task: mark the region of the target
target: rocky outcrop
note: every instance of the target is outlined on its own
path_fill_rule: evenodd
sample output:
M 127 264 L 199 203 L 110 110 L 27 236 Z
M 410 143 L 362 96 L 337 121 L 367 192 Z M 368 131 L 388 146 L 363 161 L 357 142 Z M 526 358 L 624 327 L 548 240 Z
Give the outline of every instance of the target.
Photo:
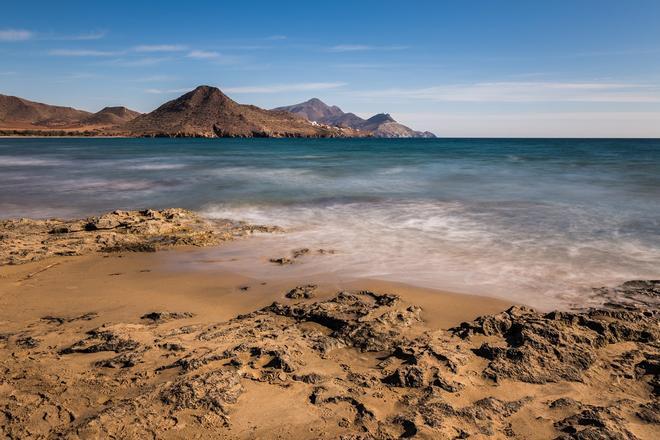
M 317 98 L 313 98 L 305 102 L 289 106 L 279 107 L 273 110 L 282 111 L 286 111 L 311 121 L 332 126 L 349 128 L 368 133 L 373 137 L 384 138 L 435 138 L 434 134 L 428 131 L 422 132 L 413 130 L 397 122 L 388 114 L 383 113 L 377 114 L 365 120 L 352 113 L 344 113 L 338 106 L 328 106 Z
M 115 211 L 96 217 L 74 220 L 60 220 L 56 219 L 42 220 L 18 219 L 0 220 L 0 266 L 6 264 L 20 264 L 54 256 L 74 256 L 97 252 L 153 252 L 162 248 L 184 245 L 201 246 L 216 244 L 248 235 L 254 232 L 271 232 L 280 231 L 278 227 L 251 225 L 240 222 L 207 220 L 190 211 L 174 208 L 162 210 L 127 211 Z
M 254 432 L 257 422 L 270 423 L 272 432 L 298 438 L 394 439 L 399 438 L 486 438 L 647 439 L 657 438 L 660 376 L 659 311 L 638 303 L 582 311 L 542 313 L 520 306 L 446 330 L 425 327 L 422 310 L 395 295 L 364 291 L 340 292 L 326 300 L 285 305 L 278 303 L 224 322 L 180 326 L 176 320 L 193 316 L 185 312 L 158 312 L 152 316 L 165 325 L 118 323 L 97 324 L 77 342 L 51 345 L 24 341 L 53 341 L 52 335 L 67 329 L 75 333 L 81 322 L 93 324 L 104 317 L 90 314 L 84 319 L 41 320 L 17 334 L 8 335 L 0 345 L 0 433 L 8 438 L 43 437 L 214 437 L 245 438 L 269 436 L 267 431 Z M 287 421 L 265 420 L 267 408 L 279 407 Z M 66 367 L 75 360 L 88 362 L 88 369 Z M 305 428 L 297 431 L 294 420 Z

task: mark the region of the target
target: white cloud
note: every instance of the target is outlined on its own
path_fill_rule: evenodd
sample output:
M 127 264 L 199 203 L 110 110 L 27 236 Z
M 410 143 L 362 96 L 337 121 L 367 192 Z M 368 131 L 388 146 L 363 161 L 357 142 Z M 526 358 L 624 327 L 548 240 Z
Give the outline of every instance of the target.
M 315 83 L 305 83 L 285 84 L 258 86 L 253 86 L 231 87 L 224 89 L 224 92 L 240 94 L 277 93 L 303 91 L 325 90 L 337 88 L 347 85 L 343 82 L 317 82 Z
M 287 36 L 283 35 L 272 35 L 268 37 L 267 36 L 266 40 L 275 41 L 287 40 Z
M 445 85 L 423 88 L 405 89 L 397 88 L 359 92 L 355 92 L 355 96 L 372 99 L 380 98 L 393 99 L 422 100 L 437 102 L 660 102 L 660 87 L 652 85 L 623 83 L 607 83 L 593 82 L 589 83 L 573 82 L 484 82 L 482 83 Z
M 97 57 L 116 56 L 121 54 L 123 52 L 111 51 L 94 50 L 82 49 L 54 49 L 49 52 L 49 54 L 55 56 L 78 57 Z
M 214 51 L 194 50 L 193 49 L 187 56 L 191 58 L 200 59 L 215 59 L 220 57 L 222 55 L 219 53 Z
M 34 37 L 34 33 L 30 31 L 26 30 L 18 29 L 0 29 L 0 42 L 6 42 L 23 41 L 28 40 Z
M 140 45 L 133 48 L 134 51 L 139 52 L 178 52 L 187 50 L 187 46 L 176 44 L 162 44 L 160 45 Z

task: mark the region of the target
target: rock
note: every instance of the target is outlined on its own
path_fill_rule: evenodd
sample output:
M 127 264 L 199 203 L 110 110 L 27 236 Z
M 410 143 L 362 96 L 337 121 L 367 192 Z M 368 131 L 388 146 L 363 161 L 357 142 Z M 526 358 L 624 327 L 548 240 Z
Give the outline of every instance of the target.
M 182 378 L 166 389 L 161 394 L 161 399 L 165 404 L 170 405 L 176 410 L 191 409 L 202 409 L 211 411 L 226 418 L 229 406 L 236 403 L 244 389 L 240 381 L 240 376 L 233 370 L 214 370 L 207 373 Z
M 592 310 L 584 312 L 553 312 L 545 314 L 525 308 L 513 307 L 504 313 L 480 318 L 472 323 L 465 323 L 451 330 L 464 339 L 474 334 L 499 337 L 500 341 L 496 345 L 486 341 L 476 350 L 476 354 L 491 361 L 484 374 L 495 380 L 499 378 L 512 378 L 531 383 L 557 382 L 561 380 L 582 381 L 584 372 L 596 361 L 595 350 L 610 344 L 621 342 L 641 342 L 658 340 L 659 331 L 657 326 L 658 312 L 639 312 L 616 310 Z
M 269 260 L 272 264 L 273 263 L 280 265 L 289 265 L 294 263 L 295 262 L 291 259 L 286 257 L 280 257 L 278 258 L 272 258 Z
M 304 285 L 297 286 L 292 289 L 285 294 L 285 297 L 291 299 L 309 299 L 314 297 L 314 291 L 319 287 L 314 284 L 308 284 Z
M 125 326 L 107 327 L 103 327 L 89 331 L 87 338 L 79 341 L 71 346 L 60 351 L 61 354 L 84 353 L 94 353 L 107 351 L 111 351 L 117 353 L 127 352 L 136 350 L 140 345 L 140 343 L 130 338 L 129 332 L 123 331 Z
M 310 249 L 308 248 L 301 248 L 292 251 L 292 257 L 295 259 L 302 257 L 309 254 L 310 253 Z
M 185 312 L 164 312 L 160 311 L 158 312 L 151 312 L 142 316 L 141 315 L 141 319 L 151 321 L 155 323 L 160 323 L 169 321 L 174 320 L 191 318 L 195 316 L 195 313 Z
M 204 219 L 190 211 L 174 208 L 161 210 L 127 211 L 115 211 L 96 217 L 74 220 L 59 220 L 55 219 L 43 220 L 18 219 L 0 220 L 0 229 L 3 233 L 0 242 L 0 265 L 11 264 L 20 264 L 53 256 L 67 256 L 80 255 L 98 252 L 153 252 L 166 247 L 185 245 L 202 246 L 213 245 L 257 232 L 279 232 L 281 228 L 220 220 L 215 221 Z
M 616 410 L 610 408 L 594 406 L 585 406 L 587 407 L 577 414 L 570 416 L 555 423 L 555 427 L 563 433 L 557 439 L 593 439 L 616 440 L 635 440 L 638 438 L 622 425 L 623 419 L 618 415 Z
M 30 349 L 35 348 L 39 346 L 39 340 L 36 339 L 30 336 L 25 336 L 17 339 L 16 338 L 15 344 L 19 347 L 25 349 Z

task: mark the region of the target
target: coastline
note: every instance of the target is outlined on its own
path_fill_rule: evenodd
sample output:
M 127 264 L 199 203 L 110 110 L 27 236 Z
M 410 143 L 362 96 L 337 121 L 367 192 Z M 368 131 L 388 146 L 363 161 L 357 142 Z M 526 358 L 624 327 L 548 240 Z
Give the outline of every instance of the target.
M 331 273 L 309 276 L 252 278 L 213 268 L 172 267 L 172 262 L 190 255 L 190 244 L 215 246 L 248 235 L 253 229 L 276 232 L 274 228 L 229 222 L 209 223 L 184 210 L 117 212 L 64 224 L 51 221 L 19 222 L 17 237 L 35 227 L 50 238 L 22 243 L 22 257 L 34 259 L 0 267 L 0 431 L 10 439 L 35 436 L 176 438 L 213 435 L 240 439 L 269 437 L 362 439 L 502 437 L 525 438 L 596 438 L 657 439 L 660 377 L 657 366 L 659 314 L 657 308 L 632 301 L 584 311 L 542 313 L 501 300 L 421 288 L 398 283 L 365 279 L 342 279 Z M 625 288 L 650 298 L 658 295 L 658 282 L 637 282 Z M 59 256 L 52 254 L 73 245 L 79 256 Z

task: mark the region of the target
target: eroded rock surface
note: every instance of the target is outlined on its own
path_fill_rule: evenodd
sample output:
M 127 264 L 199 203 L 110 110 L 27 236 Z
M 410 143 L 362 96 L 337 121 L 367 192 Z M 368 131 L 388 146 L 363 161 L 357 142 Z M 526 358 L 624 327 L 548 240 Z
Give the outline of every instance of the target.
M 257 232 L 271 232 L 280 231 L 278 227 L 251 225 L 241 222 L 207 220 L 190 211 L 174 208 L 161 210 L 127 211 L 115 211 L 96 217 L 74 220 L 62 220 L 54 219 L 44 220 L 18 219 L 0 220 L 0 265 L 25 263 L 53 256 L 68 256 L 81 255 L 96 252 L 153 252 L 162 248 L 181 245 L 206 246 L 213 245 Z
M 369 439 L 421 438 L 478 438 L 657 439 L 660 380 L 659 312 L 653 308 L 624 306 L 572 312 L 540 313 L 520 306 L 446 330 L 430 329 L 424 324 L 422 310 L 394 295 L 363 291 L 341 292 L 326 300 L 272 305 L 224 322 L 186 325 L 187 311 L 152 313 L 125 323 L 104 323 L 102 315 L 40 320 L 17 334 L 7 334 L 0 348 L 0 435 L 10 438 L 43 437 L 91 438 L 184 438 L 196 437 L 251 438 L 274 437 Z M 74 337 L 53 344 L 68 328 Z

